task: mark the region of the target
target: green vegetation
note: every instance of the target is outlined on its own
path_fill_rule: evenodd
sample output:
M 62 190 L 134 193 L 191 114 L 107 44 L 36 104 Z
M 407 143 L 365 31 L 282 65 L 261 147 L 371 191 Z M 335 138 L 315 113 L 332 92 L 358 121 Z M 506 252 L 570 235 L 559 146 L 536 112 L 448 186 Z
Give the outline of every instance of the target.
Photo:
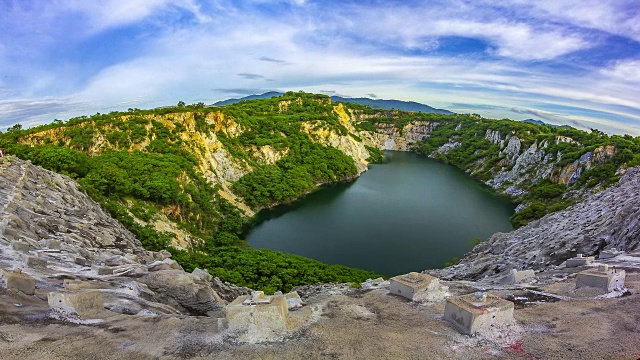
M 381 163 L 384 159 L 384 152 L 381 150 L 377 148 L 366 145 L 365 146 L 365 147 L 371 156 L 366 160 L 368 160 L 370 164 Z

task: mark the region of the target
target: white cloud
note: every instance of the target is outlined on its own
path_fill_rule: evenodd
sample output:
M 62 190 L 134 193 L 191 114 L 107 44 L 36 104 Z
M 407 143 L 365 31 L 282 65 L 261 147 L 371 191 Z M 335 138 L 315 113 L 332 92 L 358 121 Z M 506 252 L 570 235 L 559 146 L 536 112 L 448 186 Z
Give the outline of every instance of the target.
M 635 60 L 627 60 L 617 61 L 611 66 L 607 68 L 602 69 L 601 72 L 604 76 L 606 76 L 621 80 L 627 82 L 631 82 L 640 83 L 640 59 Z

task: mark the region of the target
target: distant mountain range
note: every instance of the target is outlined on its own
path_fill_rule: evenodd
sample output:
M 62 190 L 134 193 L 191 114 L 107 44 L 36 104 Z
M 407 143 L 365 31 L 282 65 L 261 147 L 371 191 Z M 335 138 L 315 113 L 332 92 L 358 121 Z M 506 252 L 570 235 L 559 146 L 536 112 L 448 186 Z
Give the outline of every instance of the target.
M 363 98 L 348 98 L 337 96 L 331 96 L 331 100 L 335 102 L 341 102 L 365 105 L 378 109 L 395 109 L 404 111 L 445 114 L 454 114 L 453 112 L 443 109 L 438 109 L 427 105 L 412 101 L 390 100 Z M 221 101 L 214 103 L 215 106 L 221 106 L 233 104 L 240 101 L 274 97 L 283 95 L 283 93 L 272 91 L 262 94 L 255 94 L 240 98 L 234 98 Z
M 534 124 L 539 125 L 544 125 L 546 126 L 559 128 L 568 129 L 572 128 L 571 126 L 567 125 L 558 125 L 546 123 L 540 120 L 534 119 L 524 119 L 526 120 L 522 120 L 522 122 Z

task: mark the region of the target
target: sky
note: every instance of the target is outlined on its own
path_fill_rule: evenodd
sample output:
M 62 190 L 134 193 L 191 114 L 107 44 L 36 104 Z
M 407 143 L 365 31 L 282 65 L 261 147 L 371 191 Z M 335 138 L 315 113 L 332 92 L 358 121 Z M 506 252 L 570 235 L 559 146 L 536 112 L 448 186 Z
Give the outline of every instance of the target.
M 500 2 L 485 0 L 417 1 L 283 0 L 0 0 L 0 130 L 19 122 L 26 127 L 81 115 L 172 105 L 179 101 L 212 103 L 219 100 L 269 91 L 304 91 L 334 95 L 415 101 L 461 113 L 478 113 L 486 117 L 520 120 L 531 118 L 555 124 L 566 124 L 582 129 L 597 129 L 610 133 L 640 135 L 640 2 L 636 0 L 513 0 Z

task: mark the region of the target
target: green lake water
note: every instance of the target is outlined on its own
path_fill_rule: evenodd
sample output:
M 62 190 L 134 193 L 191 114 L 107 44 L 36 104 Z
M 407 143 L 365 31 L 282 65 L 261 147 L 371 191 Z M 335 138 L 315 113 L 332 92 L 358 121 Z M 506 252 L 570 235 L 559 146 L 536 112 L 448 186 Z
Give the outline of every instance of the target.
M 261 213 L 258 224 L 245 236 L 252 246 L 305 256 L 330 264 L 340 264 L 374 271 L 389 276 L 432 268 L 439 268 L 454 257 L 461 257 L 473 247 L 472 240 L 477 237 L 485 240 L 497 231 L 505 232 L 513 230 L 509 220 L 515 208 L 511 202 L 497 195 L 459 169 L 413 153 L 386 151 L 385 163 L 373 165 L 353 183 L 328 186 L 292 204 Z

